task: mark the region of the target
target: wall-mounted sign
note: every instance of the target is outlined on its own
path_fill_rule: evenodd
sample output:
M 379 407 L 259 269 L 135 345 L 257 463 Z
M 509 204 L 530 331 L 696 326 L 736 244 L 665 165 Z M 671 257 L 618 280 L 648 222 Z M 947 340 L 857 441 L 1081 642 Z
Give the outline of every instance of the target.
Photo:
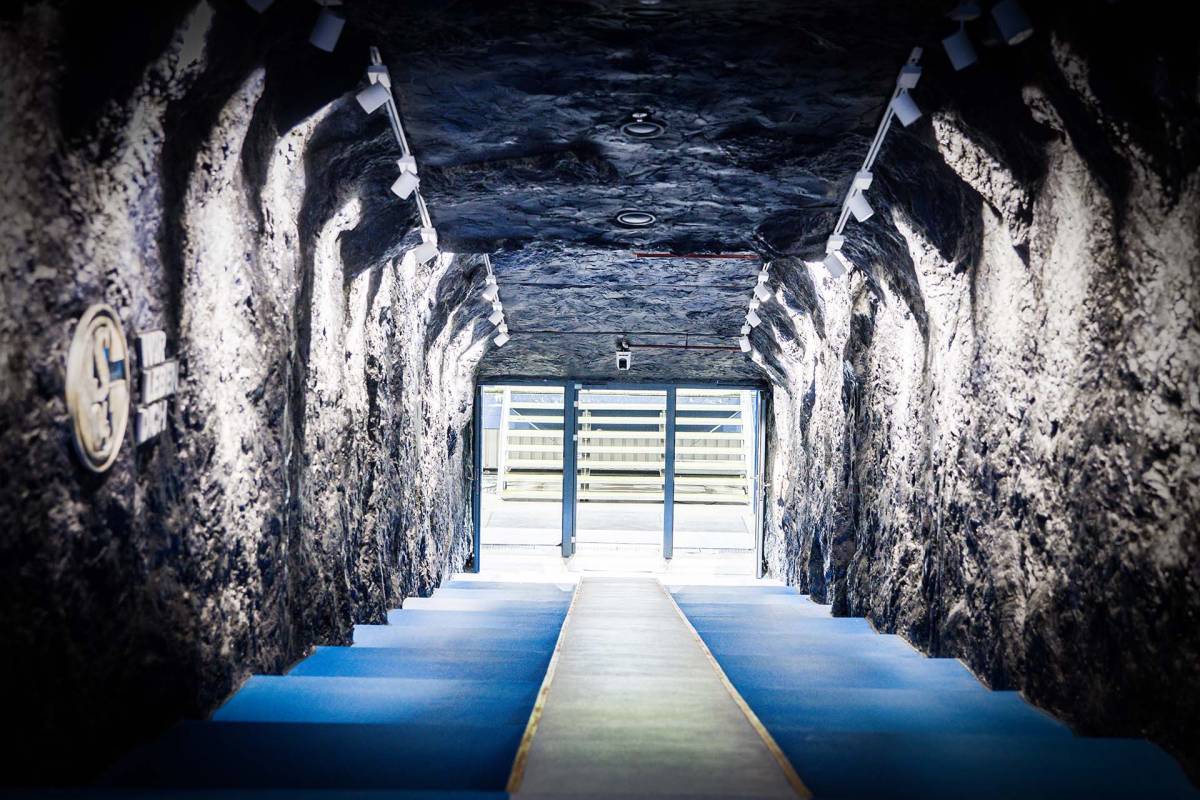
M 77 325 L 68 354 L 66 380 L 66 405 L 72 421 L 74 445 L 82 463 L 93 472 L 104 472 L 113 464 L 119 452 L 128 422 L 130 398 L 127 370 L 128 354 L 126 342 L 120 323 L 111 307 L 106 304 L 96 304 L 89 307 Z
M 166 335 L 163 330 L 142 332 L 137 339 L 139 362 L 141 373 L 141 389 L 135 427 L 135 439 L 139 445 L 165 432 L 168 416 L 167 398 L 176 393 L 178 385 L 178 361 L 166 359 Z

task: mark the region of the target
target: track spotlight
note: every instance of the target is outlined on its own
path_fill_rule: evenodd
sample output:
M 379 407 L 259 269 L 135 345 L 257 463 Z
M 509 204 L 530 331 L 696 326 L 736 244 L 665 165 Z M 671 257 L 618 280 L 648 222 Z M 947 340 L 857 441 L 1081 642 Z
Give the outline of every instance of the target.
M 402 172 L 391 187 L 391 191 L 401 199 L 407 199 L 419 186 L 420 181 L 417 172 L 415 157 L 407 156 L 398 160 L 397 164 Z
M 497 347 L 501 347 L 509 341 L 510 337 L 507 332 L 501 332 L 492 340 Z
M 977 62 L 977 55 L 969 36 L 961 26 L 958 31 L 943 39 L 942 45 L 954 69 L 959 72 Z
M 489 323 L 497 326 L 504 321 L 504 314 L 502 310 L 495 310 L 488 318 Z
M 873 182 L 873 173 L 867 170 L 861 170 L 856 173 L 852 184 L 852 188 L 860 192 L 868 190 Z
M 427 262 L 438 255 L 437 236 L 436 229 L 432 228 L 421 228 L 422 243 L 414 248 L 414 255 L 419 264 Z
M 273 4 L 273 0 L 246 0 L 248 6 L 258 13 L 263 13 Z
M 773 297 L 772 293 L 765 284 L 760 282 L 756 286 L 754 290 L 755 296 L 762 302 L 767 302 Z
M 497 327 L 498 332 L 504 334 L 508 334 L 508 327 L 506 321 L 502 321 Z
M 860 223 L 864 222 L 870 218 L 874 212 L 870 205 L 861 191 L 854 190 L 850 194 L 848 200 L 848 205 L 851 212 L 855 219 Z
M 921 117 L 921 112 L 915 102 L 907 91 L 901 91 L 892 101 L 892 108 L 896 116 L 902 124 L 906 127 L 910 125 Z
M 826 246 L 826 253 L 830 253 L 836 251 L 840 251 L 845 241 L 845 236 L 837 234 L 832 234 L 827 241 Z
M 317 48 L 327 52 L 333 52 L 339 39 L 345 24 L 345 19 L 327 8 L 323 8 L 315 23 L 310 36 L 310 43 Z
M 912 89 L 916 87 L 922 74 L 922 68 L 914 64 L 906 64 L 902 68 L 898 78 L 897 84 L 899 88 L 906 90 Z
M 767 268 L 763 268 L 760 272 L 758 276 L 758 284 L 764 284 L 768 281 L 769 277 L 769 271 Z
M 486 286 L 482 294 L 485 300 L 492 301 L 496 299 L 498 295 L 498 286 L 493 284 Z
M 829 252 L 823 263 L 826 269 L 832 277 L 836 279 L 841 277 L 847 272 L 851 265 L 839 250 L 834 250 Z
M 370 114 L 377 110 L 385 104 L 390 97 L 390 93 L 386 86 L 381 83 L 373 83 L 356 94 L 356 99 L 365 112 Z
M 750 341 L 748 336 L 741 336 L 739 340 L 739 344 L 740 350 L 744 353 L 749 353 L 751 349 Z
M 741 328 L 740 333 L 744 336 L 748 335 L 752 330 L 751 326 L 746 322 Z
M 752 328 L 760 325 L 762 321 L 761 319 L 754 309 L 750 309 L 746 316 L 747 324 L 749 324 Z
M 992 8 L 991 15 L 1002 38 L 1009 45 L 1019 44 L 1032 36 L 1034 29 L 1032 23 L 1020 5 L 1016 0 L 1003 0 Z

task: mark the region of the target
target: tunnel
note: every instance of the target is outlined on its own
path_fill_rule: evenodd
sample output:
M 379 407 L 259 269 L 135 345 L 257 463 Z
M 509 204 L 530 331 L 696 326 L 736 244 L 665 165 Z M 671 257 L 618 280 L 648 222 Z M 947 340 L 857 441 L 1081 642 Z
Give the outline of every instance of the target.
M 8 720 L 0 784 L 8 797 L 1118 798 L 1200 797 L 1200 41 L 1184 4 L 1070 0 L 444 0 L 169 0 L 153 4 L 27 0 L 0 9 L 0 645 Z

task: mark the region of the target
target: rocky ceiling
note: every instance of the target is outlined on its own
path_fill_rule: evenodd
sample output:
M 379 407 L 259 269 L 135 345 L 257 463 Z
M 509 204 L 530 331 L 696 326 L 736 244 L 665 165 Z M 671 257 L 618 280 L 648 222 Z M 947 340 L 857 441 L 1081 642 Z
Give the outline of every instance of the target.
M 820 2 L 724 2 L 716 0 L 395 4 L 381 1 L 354 5 L 350 24 L 377 43 L 393 75 L 404 121 L 422 169 L 422 189 L 445 247 L 457 252 L 491 253 L 512 335 L 508 346 L 489 349 L 482 366 L 482 377 L 522 376 L 678 380 L 762 380 L 763 374 L 736 346 L 746 307 L 761 262 L 785 255 L 814 256 L 832 226 L 836 208 L 890 94 L 897 68 L 940 19 L 940 4 L 847 0 Z M 664 130 L 656 138 L 636 139 L 621 131 L 633 112 L 645 110 Z M 623 208 L 649 212 L 658 222 L 641 229 L 621 227 L 614 219 Z M 613 354 L 620 336 L 635 346 L 633 370 L 617 373 Z

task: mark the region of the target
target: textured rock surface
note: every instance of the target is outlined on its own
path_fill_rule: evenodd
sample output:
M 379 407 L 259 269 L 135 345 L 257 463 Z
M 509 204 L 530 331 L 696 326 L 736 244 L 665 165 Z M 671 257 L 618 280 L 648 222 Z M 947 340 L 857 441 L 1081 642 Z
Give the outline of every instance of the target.
M 760 362 L 776 380 L 769 557 L 773 569 L 844 613 L 864 614 L 933 654 L 960 657 L 994 687 L 1017 688 L 1090 734 L 1150 735 L 1180 754 L 1196 774 L 1200 715 L 1200 462 L 1196 452 L 1200 423 L 1200 176 L 1197 172 L 1197 65 L 1194 44 L 1172 40 L 1129 7 L 1039 16 L 1039 36 L 1020 49 L 983 53 L 972 74 L 926 73 L 920 94 L 931 118 L 889 139 L 872 196 L 883 209 L 868 225 L 850 227 L 849 253 L 863 271 L 837 281 L 820 278 L 820 303 L 795 302 L 808 316 L 789 315 L 795 339 L 758 339 Z
M 638 259 L 636 252 L 786 254 L 817 241 L 811 222 L 825 228 L 891 85 L 913 42 L 937 15 L 937 3 L 898 4 L 861 0 L 827 3 L 760 2 L 749 5 L 718 0 L 649 4 L 628 0 L 558 3 L 469 1 L 446 4 L 364 2 L 350 20 L 373 32 L 395 77 L 406 121 L 420 150 L 423 181 L 435 220 L 454 248 L 492 254 L 513 338 L 511 345 L 485 354 L 484 377 L 524 374 L 636 380 L 761 380 L 762 375 L 735 348 L 758 267 L 754 262 Z M 630 374 L 615 371 L 615 343 L 623 333 L 634 344 L 701 344 L 726 350 L 649 349 L 637 352 Z M 619 127 L 641 108 L 666 127 L 661 137 L 638 141 L 623 135 Z M 654 227 L 632 230 L 614 224 L 615 213 L 628 207 L 651 212 L 659 219 Z
M 254 34 L 248 8 L 199 5 L 160 10 L 161 18 L 65 14 L 51 5 L 31 6 L 4 23 L 0 176 L 5 186 L 0 234 L 0 509 L 0 638 L 22 737 L 6 748 L 4 780 L 70 780 L 182 714 L 205 714 L 251 671 L 278 671 L 315 644 L 346 643 L 354 622 L 378 621 L 406 595 L 425 592 L 468 557 L 469 504 L 464 481 L 473 372 L 480 356 L 482 266 L 471 258 L 442 259 L 424 268 L 403 257 L 412 208 L 397 208 L 369 179 L 384 147 L 381 129 L 369 129 L 348 95 L 362 69 L 362 50 L 349 71 L 327 62 L 290 64 L 313 53 Z M 111 472 L 93 477 L 74 461 L 65 411 L 63 366 L 75 319 L 97 300 L 113 304 L 131 340 L 137 331 L 165 327 L 183 373 L 166 435 L 139 449 L 129 436 Z M 69 49 L 109 24 L 147 31 L 146 51 L 94 53 Z M 80 94 L 111 92 L 88 116 L 80 108 Z M 341 81 L 335 92 L 324 86 L 330 72 Z M 376 149 L 354 149 L 375 136 Z

